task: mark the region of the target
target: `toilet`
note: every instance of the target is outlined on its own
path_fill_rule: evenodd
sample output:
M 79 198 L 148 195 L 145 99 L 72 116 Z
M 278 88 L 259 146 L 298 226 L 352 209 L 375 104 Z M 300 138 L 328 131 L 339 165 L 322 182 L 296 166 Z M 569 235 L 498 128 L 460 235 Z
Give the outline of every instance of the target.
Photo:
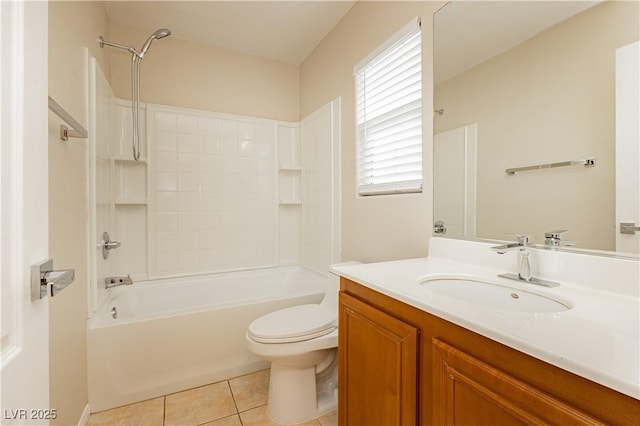
M 245 335 L 248 350 L 271 363 L 267 410 L 269 416 L 275 423 L 286 424 L 303 423 L 336 409 L 337 405 L 338 363 L 337 351 L 338 341 L 338 306 L 339 276 L 329 272 L 326 294 L 320 304 L 310 304 L 294 306 L 269 313 L 257 319 L 250 324 Z

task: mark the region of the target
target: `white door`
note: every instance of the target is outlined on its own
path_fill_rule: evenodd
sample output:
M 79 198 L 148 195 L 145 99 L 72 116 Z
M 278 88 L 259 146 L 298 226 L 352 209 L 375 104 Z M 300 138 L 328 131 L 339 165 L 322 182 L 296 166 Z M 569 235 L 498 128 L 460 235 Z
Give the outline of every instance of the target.
M 445 236 L 475 237 L 476 233 L 476 153 L 477 125 L 473 124 L 434 135 L 434 235 L 443 234 L 435 229 L 435 224 L 442 221 L 446 229 Z
M 56 416 L 49 405 L 49 298 L 32 302 L 30 294 L 30 265 L 47 258 L 48 250 L 48 91 L 47 78 L 48 56 L 48 7 L 46 2 L 14 2 L 0 1 L 1 104 L 0 179 L 1 184 L 0 213 L 1 223 L 0 256 L 2 260 L 0 293 L 2 313 L 0 358 L 1 367 L 0 420 L 1 424 L 48 424 L 46 417 Z
M 640 70 L 640 42 L 635 42 L 616 50 L 616 218 L 616 252 L 640 254 L 640 125 L 639 121 L 640 113 L 640 86 L 639 82 Z M 629 223 L 630 233 L 621 233 L 621 223 Z M 638 227 L 637 231 L 632 229 Z

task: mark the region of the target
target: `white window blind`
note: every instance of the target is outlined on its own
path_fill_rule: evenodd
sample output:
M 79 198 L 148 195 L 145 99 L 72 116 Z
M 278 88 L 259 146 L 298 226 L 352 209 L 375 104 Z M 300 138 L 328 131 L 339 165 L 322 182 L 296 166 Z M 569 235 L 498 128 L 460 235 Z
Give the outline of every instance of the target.
M 422 192 L 422 151 L 421 74 L 421 38 L 419 22 L 417 19 L 406 26 L 354 68 L 356 91 L 356 113 L 358 164 L 358 194 L 363 195 L 373 195 L 406 192 Z

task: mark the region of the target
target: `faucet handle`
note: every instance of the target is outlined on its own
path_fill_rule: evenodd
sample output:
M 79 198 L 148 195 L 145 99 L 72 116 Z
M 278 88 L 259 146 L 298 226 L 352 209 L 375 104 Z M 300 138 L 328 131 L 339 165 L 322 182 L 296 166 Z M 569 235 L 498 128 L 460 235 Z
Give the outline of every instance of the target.
M 569 231 L 567 230 L 554 230 L 546 232 L 545 233 L 545 238 L 549 238 L 560 239 L 562 234 L 563 234 Z
M 561 242 L 561 236 L 569 230 L 553 230 L 551 231 L 545 232 L 545 245 L 554 247 L 558 247 L 562 245 L 573 245 L 576 243 L 566 242 Z
M 535 235 L 519 234 L 518 234 L 509 233 L 505 235 L 510 235 L 515 237 L 518 244 L 523 245 L 529 245 L 535 239 Z

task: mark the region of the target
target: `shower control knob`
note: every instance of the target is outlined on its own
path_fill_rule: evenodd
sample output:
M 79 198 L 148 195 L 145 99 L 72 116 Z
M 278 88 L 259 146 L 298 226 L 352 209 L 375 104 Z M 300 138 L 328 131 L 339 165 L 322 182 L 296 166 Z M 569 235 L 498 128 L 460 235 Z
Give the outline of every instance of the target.
M 445 222 L 439 220 L 434 223 L 434 234 L 445 235 L 447 230 Z
M 111 241 L 110 237 L 107 231 L 103 233 L 102 249 L 103 259 L 108 259 L 110 251 L 111 250 L 119 248 L 121 245 L 121 243 L 117 241 Z
M 118 248 L 121 246 L 121 243 L 116 241 L 109 241 L 104 244 L 105 249 L 110 250 Z

